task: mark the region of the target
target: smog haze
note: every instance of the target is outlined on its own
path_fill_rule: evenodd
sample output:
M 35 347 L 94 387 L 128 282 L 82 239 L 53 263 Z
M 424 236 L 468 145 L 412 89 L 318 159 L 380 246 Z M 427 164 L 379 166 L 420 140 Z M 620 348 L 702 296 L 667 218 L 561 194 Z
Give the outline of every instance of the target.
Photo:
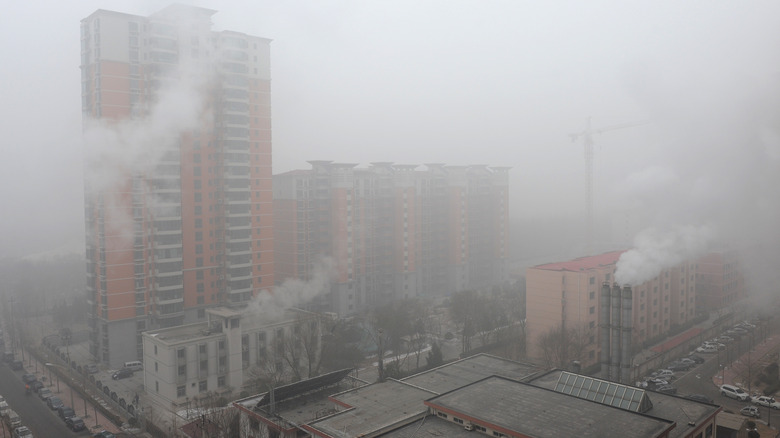
M 329 160 L 367 165 L 372 162 L 471 164 L 510 166 L 513 256 L 544 261 L 586 255 L 588 251 L 637 248 L 633 255 L 636 266 L 649 266 L 652 259 L 673 260 L 720 245 L 771 247 L 778 241 L 780 162 L 780 29 L 776 22 L 780 7 L 777 2 L 624 2 L 406 1 L 250 2 L 184 2 L 215 10 L 214 30 L 231 29 L 271 39 L 273 174 L 309 167 L 308 160 Z M 34 1 L 13 3 L 2 17 L 3 88 L 2 111 L 3 152 L 2 185 L 4 208 L 0 256 L 20 256 L 51 251 L 84 252 L 84 176 L 101 172 L 84 166 L 84 151 L 90 146 L 82 134 L 79 21 L 99 8 L 146 16 L 168 6 L 170 2 L 84 1 L 73 3 Z M 593 176 L 594 239 L 589 249 L 586 236 L 586 169 L 582 141 L 569 136 L 583 131 L 589 118 L 595 132 Z M 623 281 L 634 282 L 646 275 L 623 264 Z

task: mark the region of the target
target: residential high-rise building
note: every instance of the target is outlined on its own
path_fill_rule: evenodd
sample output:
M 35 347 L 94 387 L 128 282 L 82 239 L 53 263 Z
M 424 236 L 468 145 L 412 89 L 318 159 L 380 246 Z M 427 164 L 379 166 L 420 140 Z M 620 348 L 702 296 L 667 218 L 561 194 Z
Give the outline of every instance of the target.
M 88 142 L 85 194 L 86 247 L 92 354 L 98 360 L 113 366 L 142 357 L 142 331 L 206 320 L 205 309 L 216 305 L 229 306 L 245 304 L 258 290 L 273 286 L 273 260 L 270 85 L 270 40 L 238 32 L 212 30 L 212 10 L 175 4 L 147 17 L 99 9 L 81 22 L 82 105 Z
M 331 258 L 333 269 L 329 292 L 321 295 L 317 306 L 341 314 L 349 314 L 396 299 L 441 296 L 458 291 L 494 285 L 507 280 L 508 202 L 508 168 L 480 166 L 445 166 L 441 164 L 428 164 L 426 170 L 415 170 L 418 166 L 373 162 L 369 168 L 357 168 L 355 164 L 311 161 L 312 169 L 292 171 L 274 176 L 274 199 L 276 267 L 275 278 L 279 284 L 288 278 L 309 279 L 316 275 L 323 258 Z

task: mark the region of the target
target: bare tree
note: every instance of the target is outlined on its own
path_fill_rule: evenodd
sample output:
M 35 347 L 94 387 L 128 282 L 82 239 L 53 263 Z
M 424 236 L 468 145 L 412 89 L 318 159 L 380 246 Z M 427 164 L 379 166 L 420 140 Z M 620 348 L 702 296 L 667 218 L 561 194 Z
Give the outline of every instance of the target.
M 200 428 L 203 432 L 202 436 L 218 438 L 230 438 L 238 435 L 239 419 L 239 415 L 236 409 L 228 404 L 227 400 L 213 392 L 208 392 L 197 399 L 195 406 L 196 421 L 195 425 Z
M 568 367 L 571 361 L 584 359 L 584 353 L 590 341 L 590 337 L 592 330 L 587 325 L 577 328 L 564 329 L 560 324 L 550 329 L 539 337 L 538 344 L 542 353 L 542 357 L 546 365 L 551 368 L 555 367 L 564 368 Z
M 452 295 L 450 309 L 453 321 L 456 325 L 456 329 L 461 332 L 461 339 L 462 353 L 466 353 L 471 350 L 471 338 L 475 331 L 473 316 L 473 310 L 479 300 L 476 291 L 461 291 Z
M 296 323 L 293 327 L 293 332 L 283 337 L 281 355 L 293 373 L 295 380 L 299 380 L 316 376 L 319 372 L 321 357 L 321 338 L 320 321 L 318 317 L 300 315 Z M 305 375 L 302 371 L 305 366 Z

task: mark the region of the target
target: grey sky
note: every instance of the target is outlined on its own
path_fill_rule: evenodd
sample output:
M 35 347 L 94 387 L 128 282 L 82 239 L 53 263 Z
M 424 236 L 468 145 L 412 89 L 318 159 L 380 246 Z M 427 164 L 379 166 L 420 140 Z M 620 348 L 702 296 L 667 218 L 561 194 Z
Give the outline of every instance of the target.
M 646 1 L 269 1 L 224 0 L 184 2 L 215 9 L 214 28 L 235 30 L 273 39 L 271 51 L 274 173 L 308 166 L 305 160 L 324 159 L 365 164 L 372 162 L 512 165 L 512 216 L 536 218 L 584 215 L 585 171 L 581 144 L 572 144 L 567 135 L 582 129 L 589 115 L 597 127 L 650 119 L 654 123 L 596 136 L 596 204 L 599 209 L 642 209 L 646 222 L 698 224 L 705 213 L 728 217 L 722 227 L 734 228 L 731 213 L 720 210 L 722 191 L 736 202 L 728 207 L 755 208 L 761 204 L 777 218 L 773 171 L 778 170 L 778 97 L 780 38 L 778 2 Z M 4 212 L 0 226 L 0 255 L 33 253 L 68 245 L 80 248 L 83 231 L 82 166 L 79 65 L 79 21 L 99 8 L 148 15 L 170 4 L 162 1 L 94 1 L 62 2 L 33 0 L 8 4 L 0 21 L 4 59 L 2 71 L 2 193 Z M 761 172 L 747 187 L 725 185 L 721 176 L 736 167 L 740 177 Z M 740 154 L 750 139 L 756 153 Z

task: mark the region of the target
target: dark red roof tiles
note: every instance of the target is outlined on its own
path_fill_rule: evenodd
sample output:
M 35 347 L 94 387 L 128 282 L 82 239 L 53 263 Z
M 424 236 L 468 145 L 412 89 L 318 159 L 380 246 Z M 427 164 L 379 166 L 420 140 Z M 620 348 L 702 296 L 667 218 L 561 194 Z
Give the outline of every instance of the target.
M 606 253 L 599 255 L 582 257 L 569 261 L 552 263 L 535 266 L 533 269 L 560 271 L 568 271 L 577 272 L 616 264 L 616 263 L 621 255 L 626 250 L 620 250 Z

